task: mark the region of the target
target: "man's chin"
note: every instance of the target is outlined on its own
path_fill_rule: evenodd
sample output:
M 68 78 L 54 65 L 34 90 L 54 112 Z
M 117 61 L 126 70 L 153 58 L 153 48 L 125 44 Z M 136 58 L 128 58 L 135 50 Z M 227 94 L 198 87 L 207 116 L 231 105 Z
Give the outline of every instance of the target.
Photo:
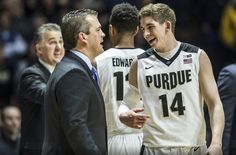
M 56 58 L 55 61 L 55 63 L 59 63 L 62 59 L 63 58 Z
M 102 47 L 99 53 L 98 51 L 99 55 L 100 54 L 104 52 L 104 49 Z

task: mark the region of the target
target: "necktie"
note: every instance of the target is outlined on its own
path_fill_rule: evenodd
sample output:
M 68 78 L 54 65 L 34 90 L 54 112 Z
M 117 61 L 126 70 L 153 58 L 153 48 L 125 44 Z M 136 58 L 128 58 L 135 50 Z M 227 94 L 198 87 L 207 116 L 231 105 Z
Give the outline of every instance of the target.
M 95 67 L 92 67 L 91 71 L 93 75 L 93 78 L 100 87 L 100 85 L 99 79 L 97 71 Z

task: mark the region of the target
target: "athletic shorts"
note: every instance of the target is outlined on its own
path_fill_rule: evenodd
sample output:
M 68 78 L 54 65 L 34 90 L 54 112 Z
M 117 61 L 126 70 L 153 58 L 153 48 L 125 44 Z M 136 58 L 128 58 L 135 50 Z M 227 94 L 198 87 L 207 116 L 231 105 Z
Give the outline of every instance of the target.
M 143 145 L 142 146 L 140 155 L 205 155 L 207 148 L 207 146 L 205 145 L 197 147 L 160 147 L 156 148 L 146 147 Z
M 127 134 L 112 136 L 108 138 L 108 155 L 139 155 L 141 150 L 143 134 L 141 133 L 137 133 L 135 134 Z

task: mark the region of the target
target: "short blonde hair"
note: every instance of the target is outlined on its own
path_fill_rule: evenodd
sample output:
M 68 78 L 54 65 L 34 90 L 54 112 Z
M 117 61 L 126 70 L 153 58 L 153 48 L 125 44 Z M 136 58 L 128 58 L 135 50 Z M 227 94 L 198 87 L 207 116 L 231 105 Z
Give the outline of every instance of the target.
M 162 24 L 167 21 L 170 21 L 172 26 L 172 30 L 173 34 L 175 32 L 176 16 L 174 11 L 167 5 L 162 3 L 158 3 L 154 4 L 151 3 L 141 8 L 141 10 L 139 12 L 139 19 L 143 17 L 150 16 L 156 21 Z

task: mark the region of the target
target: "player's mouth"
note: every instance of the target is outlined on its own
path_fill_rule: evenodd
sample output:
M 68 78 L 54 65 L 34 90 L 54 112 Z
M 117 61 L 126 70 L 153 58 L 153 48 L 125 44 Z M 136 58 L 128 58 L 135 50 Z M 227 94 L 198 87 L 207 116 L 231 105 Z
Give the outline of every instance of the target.
M 148 41 L 148 42 L 151 46 L 155 41 L 157 39 L 154 38 Z

